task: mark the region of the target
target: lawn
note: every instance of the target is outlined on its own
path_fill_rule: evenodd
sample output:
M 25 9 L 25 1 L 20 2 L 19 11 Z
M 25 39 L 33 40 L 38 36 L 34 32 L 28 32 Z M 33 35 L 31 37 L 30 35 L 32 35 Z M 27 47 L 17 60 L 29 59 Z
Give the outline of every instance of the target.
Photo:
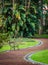
M 48 50 L 44 50 L 39 52 L 38 52 L 34 54 L 30 57 L 31 59 L 37 61 L 37 62 L 41 62 L 47 64 L 48 64 Z
M 44 34 L 40 35 L 39 34 L 35 34 L 34 38 L 47 38 L 48 40 L 48 34 Z
M 15 43 L 19 45 L 15 47 L 17 48 L 15 49 L 22 49 L 34 46 L 38 44 L 39 42 L 40 41 L 29 39 L 22 39 L 22 43 L 18 38 L 18 44 L 16 41 Z M 0 52 L 8 50 L 10 50 L 10 48 L 9 44 L 7 44 L 3 46 L 0 50 Z M 12 49 L 11 48 L 11 50 L 12 50 Z

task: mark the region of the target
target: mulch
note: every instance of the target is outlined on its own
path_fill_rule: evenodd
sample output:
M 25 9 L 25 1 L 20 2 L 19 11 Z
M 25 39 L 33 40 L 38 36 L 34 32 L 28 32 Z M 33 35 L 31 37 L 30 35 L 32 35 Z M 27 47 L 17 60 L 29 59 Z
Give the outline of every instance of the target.
M 43 44 L 40 46 L 33 47 L 25 49 L 13 51 L 3 52 L 5 53 L 0 53 L 0 65 L 41 65 L 39 64 L 33 64 L 24 60 L 24 56 L 29 53 L 42 50 L 47 49 L 48 49 L 48 39 L 36 39 L 39 40 L 43 41 Z

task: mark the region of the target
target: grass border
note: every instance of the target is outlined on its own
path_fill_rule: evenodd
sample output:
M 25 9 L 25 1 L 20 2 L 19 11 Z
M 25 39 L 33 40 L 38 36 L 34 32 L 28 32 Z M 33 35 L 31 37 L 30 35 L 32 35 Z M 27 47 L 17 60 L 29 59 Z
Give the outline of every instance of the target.
M 34 64 L 48 65 L 48 64 L 40 62 L 33 60 L 30 58 L 32 55 L 40 51 L 36 51 L 37 52 L 29 53 L 29 54 L 25 55 L 24 60 L 26 60 L 27 62 L 30 62 Z M 41 50 L 40 50 L 41 51 Z
M 44 65 L 48 65 L 48 64 L 47 64 L 40 62 L 33 60 L 30 58 L 33 54 L 38 52 L 37 50 L 36 52 L 32 52 L 24 56 L 24 60 L 28 62 L 30 62 L 34 64 L 39 64 Z M 39 45 L 42 45 L 44 43 L 41 41 L 40 40 L 41 44 Z M 40 51 L 41 51 L 41 50 L 40 49 Z
M 0 53 L 7 52 L 19 50 L 22 50 L 35 47 L 42 45 L 40 40 L 37 40 L 39 43 L 34 46 L 31 46 L 27 48 L 20 49 L 12 50 L 8 50 L 0 52 Z

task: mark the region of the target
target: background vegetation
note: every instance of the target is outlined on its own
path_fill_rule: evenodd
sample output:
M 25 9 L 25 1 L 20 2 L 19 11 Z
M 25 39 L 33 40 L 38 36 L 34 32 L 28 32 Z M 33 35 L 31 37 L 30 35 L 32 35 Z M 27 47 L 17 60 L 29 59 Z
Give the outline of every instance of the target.
M 48 7 L 47 9 L 48 4 L 48 0 L 0 0 L 0 45 L 2 46 L 3 41 L 7 40 L 8 36 L 10 40 L 10 36 L 11 38 L 24 37 L 41 37 L 48 38 L 48 34 L 47 36 L 48 32 Z

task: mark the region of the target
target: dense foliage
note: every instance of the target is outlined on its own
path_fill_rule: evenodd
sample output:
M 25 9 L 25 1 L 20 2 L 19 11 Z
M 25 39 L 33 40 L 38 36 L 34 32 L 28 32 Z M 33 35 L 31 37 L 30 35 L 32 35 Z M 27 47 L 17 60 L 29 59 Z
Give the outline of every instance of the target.
M 2 0 L 4 1 L 0 0 L 0 48 L 2 48 L 4 44 L 4 42 L 8 41 L 7 42 L 7 44 L 9 40 L 9 44 L 11 47 L 10 43 L 11 43 L 12 43 L 12 39 L 11 42 L 10 42 L 10 38 L 14 38 L 18 39 L 15 37 L 34 37 L 36 34 L 36 37 L 43 37 L 48 38 L 48 36 L 46 35 L 37 35 L 40 34 L 48 34 L 48 10 L 43 10 L 46 9 L 47 5 L 48 7 L 48 0 L 42 0 L 44 1 L 40 0 Z M 13 41 L 13 46 L 15 51 L 15 45 Z M 17 46 L 18 48 L 18 45 Z
M 7 1 L 7 0 L 4 0 L 4 2 L 3 3 L 5 6 L 4 5 L 2 10 L 2 15 L 1 15 L 1 18 L 0 18 L 1 20 L 0 21 L 2 22 L 0 23 L 0 32 L 5 32 L 5 33 L 8 32 L 13 37 L 23 36 L 23 37 L 31 37 L 34 36 L 34 34 L 39 32 L 39 30 L 42 31 L 40 30 L 41 29 L 41 27 L 43 27 L 44 29 L 43 30 L 45 33 L 47 29 L 46 29 L 48 25 L 47 24 L 45 29 L 45 26 L 42 26 L 43 22 L 40 22 L 41 21 L 41 17 L 43 17 L 43 15 L 42 15 L 42 9 L 41 8 L 42 8 L 42 4 L 39 4 L 39 0 L 31 0 L 31 1 L 29 0 L 25 3 L 25 1 L 24 0 L 19 0 L 19 1 L 18 0 L 16 1 L 12 4 L 12 2 L 10 0 Z M 43 0 L 43 2 L 45 4 L 47 3 L 47 1 Z M 47 18 L 47 15 L 44 16 Z M 10 4 L 6 4 L 6 3 L 10 3 Z M 40 8 L 41 7 L 41 8 Z M 40 8 L 40 9 L 39 9 Z M 40 20 L 40 21 L 39 20 Z M 47 21 L 47 20 L 46 21 Z M 48 32 L 47 33 L 48 33 Z

